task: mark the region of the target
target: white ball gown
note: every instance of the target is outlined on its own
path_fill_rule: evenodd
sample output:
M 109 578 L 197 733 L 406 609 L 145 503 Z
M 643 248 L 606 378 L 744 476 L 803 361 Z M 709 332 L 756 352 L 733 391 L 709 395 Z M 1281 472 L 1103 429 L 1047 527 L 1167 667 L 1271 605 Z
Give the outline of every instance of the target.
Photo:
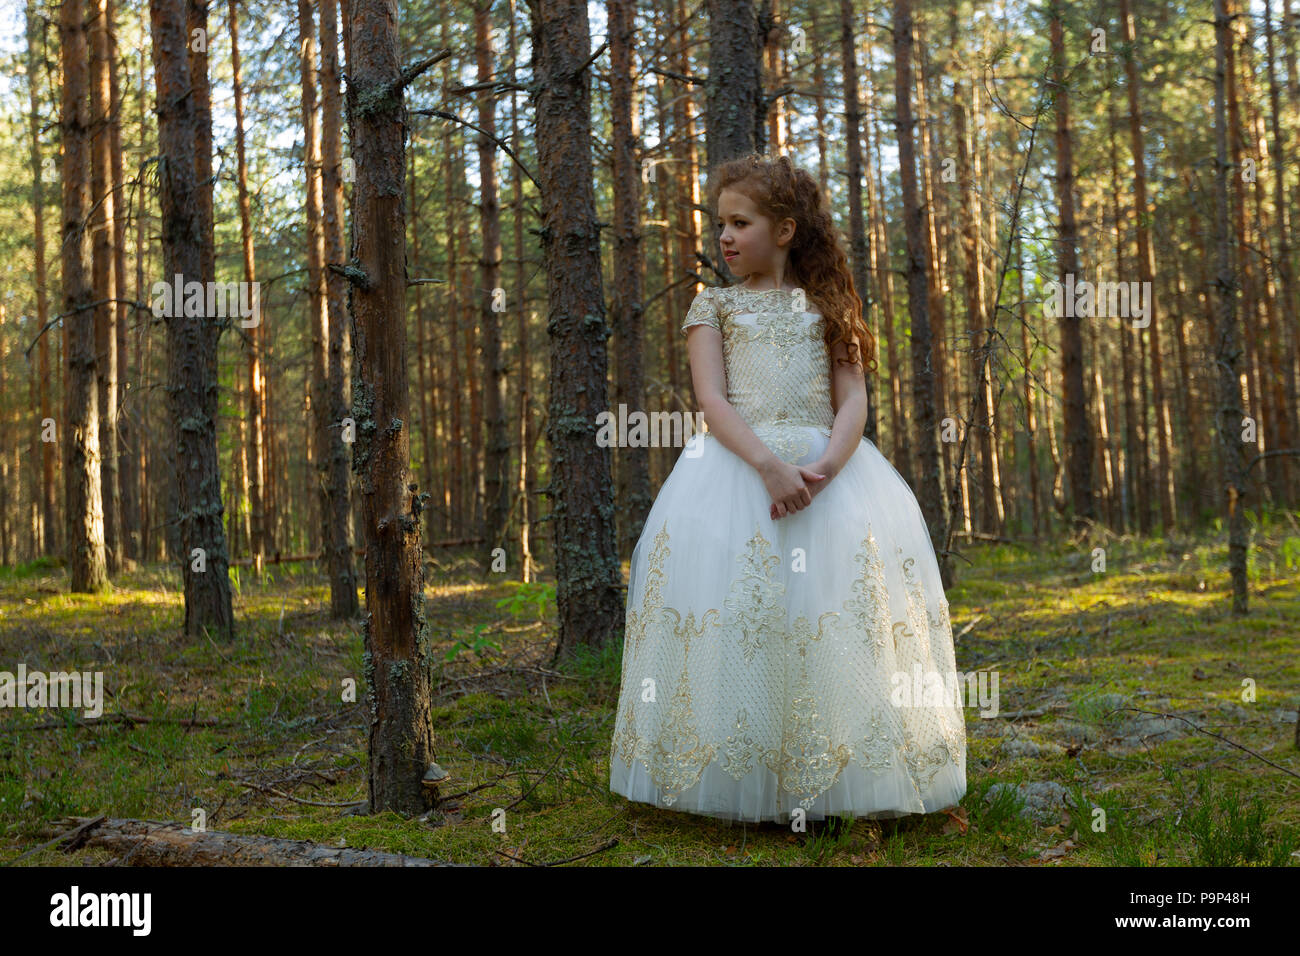
M 770 498 L 758 472 L 706 432 L 681 454 L 659 492 L 631 557 L 620 692 L 611 747 L 610 789 L 631 800 L 726 820 L 789 822 L 797 809 L 807 821 L 842 815 L 888 818 L 954 807 L 966 792 L 964 715 L 956 694 L 921 693 L 957 678 L 949 611 L 929 534 L 912 490 L 874 444 L 865 439 L 809 507 L 773 521 Z M 788 463 L 809 464 L 826 451 L 834 419 L 822 318 L 791 292 L 733 287 L 700 291 L 681 328 L 706 322 L 723 333 L 728 399 L 765 444 Z

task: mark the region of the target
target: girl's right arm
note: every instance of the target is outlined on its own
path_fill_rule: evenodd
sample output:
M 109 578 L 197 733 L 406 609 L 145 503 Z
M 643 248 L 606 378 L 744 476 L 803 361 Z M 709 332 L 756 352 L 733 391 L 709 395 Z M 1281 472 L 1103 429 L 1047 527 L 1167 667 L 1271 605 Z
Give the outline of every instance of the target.
M 762 477 L 779 516 L 806 508 L 813 500 L 799 469 L 776 456 L 758 437 L 727 399 L 722 336 L 718 330 L 707 325 L 693 325 L 686 331 L 693 383 L 696 395 L 709 430 L 723 446 L 751 465 Z

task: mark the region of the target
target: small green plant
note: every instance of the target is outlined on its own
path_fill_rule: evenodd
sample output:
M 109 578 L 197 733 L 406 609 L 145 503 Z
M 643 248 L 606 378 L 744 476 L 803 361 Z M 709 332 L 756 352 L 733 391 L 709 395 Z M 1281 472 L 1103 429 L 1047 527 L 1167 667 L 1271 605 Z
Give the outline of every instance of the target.
M 39 575 L 43 573 L 56 570 L 62 563 L 60 559 L 44 556 L 31 561 L 10 566 L 0 566 L 0 579 L 22 579 Z
M 1281 543 L 1281 554 L 1288 570 L 1293 570 L 1300 567 L 1300 536 L 1289 536 Z
M 512 591 L 510 595 L 497 601 L 495 605 L 498 609 L 504 609 L 513 617 L 535 616 L 540 622 L 555 605 L 555 586 L 549 582 L 536 581 L 534 582 L 509 582 Z
M 803 845 L 803 852 L 810 859 L 816 862 L 822 862 L 838 850 L 851 844 L 851 831 L 854 821 L 853 815 L 847 814 L 829 817 L 814 827 Z
M 1024 821 L 1021 812 L 1025 806 L 1025 801 L 1013 783 L 998 789 L 991 800 L 986 803 L 979 820 L 979 826 L 990 833 L 1005 829 L 1013 830 L 1024 826 Z
M 454 660 L 462 651 L 471 650 L 480 657 L 484 656 L 491 650 L 500 650 L 500 643 L 481 634 L 489 625 L 485 623 L 476 626 L 469 640 L 459 638 L 448 650 L 444 659 L 449 662 Z
M 1270 816 L 1270 810 L 1256 794 L 1247 806 L 1238 788 L 1227 786 L 1215 794 L 1211 786 L 1208 772 L 1202 769 L 1197 776 L 1197 797 L 1200 802 L 1185 816 L 1184 825 L 1194 841 L 1191 854 L 1191 864 L 1197 866 L 1229 866 L 1254 864 L 1272 866 L 1286 866 L 1296 845 L 1296 833 L 1290 828 L 1282 826 L 1271 841 L 1265 828 Z

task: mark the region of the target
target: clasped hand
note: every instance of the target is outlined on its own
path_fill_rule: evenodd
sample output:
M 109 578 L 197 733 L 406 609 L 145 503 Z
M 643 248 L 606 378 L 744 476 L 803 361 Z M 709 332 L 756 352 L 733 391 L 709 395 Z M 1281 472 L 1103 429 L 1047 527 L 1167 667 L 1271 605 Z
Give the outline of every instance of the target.
M 772 502 L 769 515 L 774 520 L 808 507 L 814 497 L 824 489 L 833 475 L 825 462 L 819 460 L 806 465 L 793 465 L 777 458 L 770 466 L 760 472 Z

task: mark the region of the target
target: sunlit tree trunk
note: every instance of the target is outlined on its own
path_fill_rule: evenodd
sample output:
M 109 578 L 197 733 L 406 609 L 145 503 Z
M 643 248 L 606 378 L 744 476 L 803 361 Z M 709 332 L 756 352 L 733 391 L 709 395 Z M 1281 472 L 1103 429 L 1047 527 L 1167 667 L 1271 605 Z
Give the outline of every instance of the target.
M 93 297 L 87 212 L 87 161 L 89 157 L 89 51 L 83 4 L 70 0 L 61 5 L 59 31 L 63 68 L 61 123 L 63 157 L 62 176 L 62 238 L 61 251 L 65 369 L 65 411 L 63 429 L 66 535 L 71 591 L 99 592 L 109 588 L 104 537 L 95 353 Z
M 343 421 L 348 415 L 344 380 L 348 371 L 345 351 L 346 293 L 344 276 L 333 270 L 326 272 L 328 373 L 325 384 L 324 412 L 329 421 L 328 436 L 321 455 L 324 474 L 327 565 L 329 574 L 331 615 L 337 619 L 354 617 L 359 611 L 356 574 L 353 557 L 349 444 L 342 435 Z M 324 266 L 344 266 L 343 230 L 342 113 L 338 59 L 338 9 L 335 0 L 320 0 L 321 67 L 319 77 L 322 90 L 321 108 L 323 235 Z
M 29 0 L 27 15 L 27 68 L 29 103 L 30 156 L 33 185 L 32 197 L 33 223 L 34 271 L 38 329 L 45 329 L 49 314 L 45 252 L 43 174 L 40 135 L 39 82 L 43 69 L 36 49 L 39 39 L 38 16 L 35 0 Z M 54 471 L 54 459 L 57 442 L 41 441 L 41 499 L 43 550 L 48 556 L 58 552 L 58 523 Z M 39 405 L 42 428 L 47 420 L 52 420 L 50 346 L 52 331 L 46 331 L 40 338 L 38 346 L 39 386 Z

